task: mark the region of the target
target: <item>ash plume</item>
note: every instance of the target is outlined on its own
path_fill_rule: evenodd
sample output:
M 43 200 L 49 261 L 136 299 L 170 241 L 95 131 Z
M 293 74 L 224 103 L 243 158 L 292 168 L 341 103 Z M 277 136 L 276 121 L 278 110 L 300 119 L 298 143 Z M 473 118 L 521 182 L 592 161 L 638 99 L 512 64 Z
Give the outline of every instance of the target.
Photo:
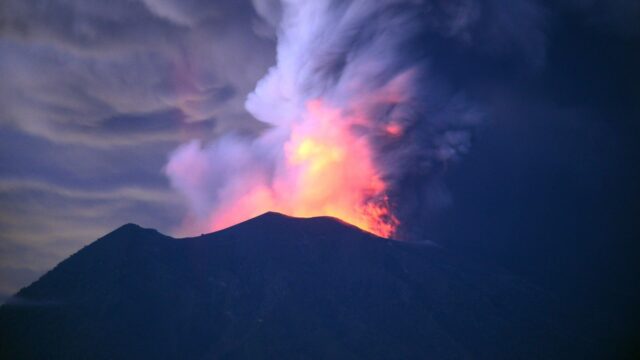
M 192 210 L 183 226 L 191 232 L 216 230 L 270 210 L 297 216 L 329 215 L 338 217 L 379 235 L 387 237 L 409 238 L 419 236 L 412 228 L 421 222 L 429 207 L 437 206 L 447 197 L 438 179 L 443 167 L 469 149 L 473 128 L 482 122 L 480 112 L 462 93 L 452 90 L 444 76 L 439 76 L 430 67 L 432 52 L 428 40 L 435 37 L 472 48 L 474 29 L 481 40 L 495 33 L 491 41 L 510 41 L 493 27 L 486 32 L 479 31 L 494 2 L 461 1 L 453 2 L 394 0 L 375 1 L 287 0 L 282 2 L 279 17 L 276 63 L 259 82 L 244 106 L 256 119 L 269 125 L 258 137 L 236 134 L 227 134 L 208 144 L 194 141 L 180 147 L 171 155 L 165 170 L 173 187 L 187 198 Z M 265 13 L 265 2 L 256 1 L 261 11 Z M 520 9 L 517 4 L 530 4 L 519 0 L 512 8 Z

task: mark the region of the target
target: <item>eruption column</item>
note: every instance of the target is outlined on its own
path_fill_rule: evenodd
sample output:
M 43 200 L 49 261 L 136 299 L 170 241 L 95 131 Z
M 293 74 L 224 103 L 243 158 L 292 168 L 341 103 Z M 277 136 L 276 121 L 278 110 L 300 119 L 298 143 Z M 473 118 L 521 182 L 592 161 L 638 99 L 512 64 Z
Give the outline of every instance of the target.
M 431 7 L 412 0 L 312 0 L 282 0 L 283 12 L 279 26 L 276 63 L 247 97 L 245 109 L 269 128 L 251 137 L 228 133 L 206 144 L 195 141 L 181 146 L 171 156 L 165 170 L 173 187 L 186 197 L 191 210 L 184 224 L 184 232 L 190 234 L 221 229 L 267 211 L 276 211 L 295 216 L 333 216 L 384 237 L 398 236 L 398 227 L 422 222 L 423 206 L 430 182 L 424 181 L 438 164 L 454 158 L 469 146 L 468 128 L 478 119 L 461 98 L 448 94 L 428 72 L 424 54 L 416 51 L 416 45 L 424 51 L 422 36 Z
M 399 221 L 391 213 L 386 192 L 387 186 L 381 178 L 372 160 L 372 153 L 366 138 L 354 136 L 351 128 L 363 121 L 355 118 L 344 117 L 341 110 L 327 105 L 320 99 L 308 101 L 302 120 L 295 123 L 291 128 L 288 140 L 282 144 L 283 159 L 270 183 L 256 183 L 241 196 L 235 199 L 220 212 L 215 212 L 210 216 L 211 230 L 218 230 L 269 210 L 282 212 L 294 216 L 306 217 L 326 215 L 336 217 L 383 237 L 391 237 Z

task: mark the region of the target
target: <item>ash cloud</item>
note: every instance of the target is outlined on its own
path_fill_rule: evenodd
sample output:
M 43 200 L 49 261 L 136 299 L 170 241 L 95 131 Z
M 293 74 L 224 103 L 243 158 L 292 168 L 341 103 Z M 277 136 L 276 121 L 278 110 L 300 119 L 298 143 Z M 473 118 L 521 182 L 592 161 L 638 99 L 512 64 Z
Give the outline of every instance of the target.
M 287 168 L 286 149 L 297 127 L 309 122 L 309 102 L 319 99 L 330 108 L 339 109 L 342 115 L 333 120 L 336 128 L 347 126 L 341 123 L 354 114 L 367 120 L 356 124 L 348 123 L 350 134 L 369 145 L 377 173 L 386 185 L 384 195 L 389 197 L 389 209 L 402 223 L 396 235 L 405 238 L 418 238 L 423 234 L 414 231 L 433 208 L 442 207 L 448 198 L 439 178 L 441 170 L 469 149 L 474 128 L 483 121 L 481 109 L 461 91 L 450 84 L 446 74 L 439 73 L 431 67 L 431 62 L 439 56 L 437 44 L 442 43 L 462 51 L 500 55 L 499 51 L 517 53 L 537 65 L 544 56 L 544 41 L 541 20 L 545 13 L 537 4 L 526 0 L 510 2 L 506 9 L 494 1 L 326 1 L 282 1 L 278 30 L 277 62 L 247 98 L 246 109 L 258 120 L 271 127 L 256 138 L 232 134 L 208 144 L 193 142 L 180 147 L 170 158 L 166 171 L 174 187 L 186 197 L 191 205 L 188 227 L 197 231 L 211 230 L 211 220 L 220 216 L 254 188 L 267 189 L 269 200 L 266 204 L 278 203 L 279 198 L 304 191 L 297 180 L 291 180 L 291 169 Z M 277 11 L 258 1 L 260 13 L 271 14 L 273 20 Z M 266 211 L 257 204 L 251 215 Z M 277 185 L 283 182 L 290 184 L 282 191 Z M 348 172 L 344 177 L 346 183 L 354 175 Z

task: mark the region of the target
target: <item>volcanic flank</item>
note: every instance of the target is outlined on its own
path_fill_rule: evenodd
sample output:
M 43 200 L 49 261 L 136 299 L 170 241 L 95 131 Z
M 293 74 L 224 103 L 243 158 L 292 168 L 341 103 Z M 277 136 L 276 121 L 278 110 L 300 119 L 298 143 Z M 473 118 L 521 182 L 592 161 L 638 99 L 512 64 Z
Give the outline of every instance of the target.
M 509 274 L 472 260 L 453 257 L 438 247 L 383 239 L 333 218 L 293 218 L 275 213 L 268 213 L 235 226 L 197 238 L 175 239 L 132 224 L 125 225 L 79 251 L 0 307 L 0 359 L 60 359 L 83 358 L 101 359 L 322 358 L 473 359 L 551 358 L 570 348 L 572 341 L 546 295 Z

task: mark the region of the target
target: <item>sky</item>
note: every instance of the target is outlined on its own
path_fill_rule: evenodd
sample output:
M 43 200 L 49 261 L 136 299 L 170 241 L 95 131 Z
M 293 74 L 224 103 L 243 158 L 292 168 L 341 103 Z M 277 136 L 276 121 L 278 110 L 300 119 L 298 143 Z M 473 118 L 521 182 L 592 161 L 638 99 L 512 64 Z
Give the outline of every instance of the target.
M 357 0 L 308 2 L 291 0 L 187 0 L 4 0 L 0 7 L 0 299 L 6 298 L 85 245 L 121 225 L 132 222 L 178 236 L 207 232 L 203 222 L 239 201 L 233 190 L 218 194 L 256 174 L 291 180 L 280 172 L 282 158 L 263 155 L 283 143 L 270 129 L 283 127 L 281 118 L 304 116 L 306 109 L 281 104 L 293 97 L 302 105 L 318 96 L 335 106 L 377 114 L 373 126 L 399 119 L 405 130 L 401 141 L 388 143 L 369 133 L 362 135 L 373 146 L 374 164 L 383 169 L 390 210 L 399 221 L 398 237 L 435 242 L 459 252 L 487 258 L 542 286 L 586 300 L 575 306 L 587 312 L 602 308 L 633 309 L 633 271 L 637 258 L 638 170 L 640 102 L 640 5 L 637 1 L 433 0 Z M 394 83 L 402 96 L 390 116 L 364 100 L 394 95 Z M 204 176 L 196 187 L 189 185 L 196 159 Z M 239 168 L 227 156 L 230 148 L 244 160 Z M 279 209 L 293 209 L 287 204 L 268 202 Z M 380 67 L 367 68 L 373 59 Z

